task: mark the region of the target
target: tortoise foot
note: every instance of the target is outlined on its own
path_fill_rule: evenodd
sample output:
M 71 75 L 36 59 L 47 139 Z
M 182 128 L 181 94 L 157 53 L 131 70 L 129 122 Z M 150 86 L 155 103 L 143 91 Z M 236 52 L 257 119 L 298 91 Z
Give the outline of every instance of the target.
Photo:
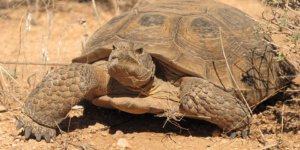
M 228 93 L 215 86 L 207 81 L 206 80 L 194 77 L 189 77 L 184 79 L 181 85 L 181 104 L 186 111 L 195 116 L 218 125 L 221 128 L 228 131 L 235 130 L 243 130 L 247 129 L 249 124 L 252 122 L 249 111 L 245 105 L 239 100 Z
M 248 131 L 247 130 L 243 130 L 241 133 L 241 135 L 243 139 L 247 139 L 248 133 Z M 230 140 L 233 140 L 237 135 L 237 130 L 236 132 L 235 130 L 231 132 L 230 136 Z M 240 134 L 239 135 L 240 137 Z
M 29 135 L 33 135 L 35 136 L 37 141 L 41 141 L 42 136 L 45 140 L 45 141 L 49 143 L 51 138 L 54 142 L 56 139 L 56 129 L 51 128 L 47 127 L 46 127 L 35 122 L 29 117 L 22 113 L 19 117 L 19 122 L 16 127 L 17 130 L 21 129 L 23 127 L 25 130 L 25 138 L 27 139 L 31 136 Z
M 93 95 L 98 93 L 99 77 L 101 76 L 97 73 L 102 71 L 96 68 L 91 65 L 85 64 L 78 64 L 74 63 L 67 66 L 63 66 L 55 70 L 43 78 L 41 83 L 38 84 L 35 89 L 33 89 L 23 105 L 17 129 L 24 127 L 25 131 L 25 137 L 28 138 L 31 134 L 35 135 L 39 142 L 43 136 L 48 143 L 51 137 L 54 141 L 56 137 L 55 128 L 56 130 L 57 126 L 65 117 L 74 105 L 80 102 L 84 97 L 92 99 Z

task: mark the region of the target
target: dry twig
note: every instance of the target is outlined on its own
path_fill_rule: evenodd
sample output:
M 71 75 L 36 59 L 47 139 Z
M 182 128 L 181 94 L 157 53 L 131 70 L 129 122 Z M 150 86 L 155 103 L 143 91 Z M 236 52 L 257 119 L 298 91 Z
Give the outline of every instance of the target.
M 28 63 L 24 62 L 26 63 L 22 62 L 6 62 L 0 61 L 0 64 L 13 64 L 28 65 L 46 65 L 57 66 L 61 66 L 70 65 L 67 63 L 41 63 L 27 62 Z
M 65 149 L 67 149 L 68 150 L 67 143 L 63 135 L 63 132 L 60 128 L 56 121 L 55 122 L 62 136 L 63 140 L 65 144 Z
M 101 27 L 101 24 L 99 16 L 97 10 L 95 2 L 95 0 L 92 0 L 93 5 L 96 16 L 98 21 L 99 27 Z
M 68 24 L 64 29 L 61 35 L 58 46 L 57 55 L 57 62 L 55 63 L 58 63 L 59 59 L 59 57 L 60 47 L 63 35 L 66 29 L 72 24 L 76 22 L 82 22 L 83 26 L 84 24 L 85 31 L 87 31 L 86 28 L 86 20 L 81 18 L 79 18 L 75 20 Z M 86 34 L 87 36 L 87 33 Z
M 266 141 L 263 134 L 255 117 L 253 114 L 253 113 L 249 105 L 240 89 L 235 79 L 229 66 L 225 52 L 223 45 L 222 38 L 222 32 L 221 27 L 219 27 L 220 39 L 222 48 L 225 61 L 229 72 L 238 90 L 241 95 L 243 100 L 244 100 L 244 102 L 246 105 L 252 117 L 253 117 L 258 129 L 261 134 L 261 136 L 263 140 L 264 144 L 266 144 Z

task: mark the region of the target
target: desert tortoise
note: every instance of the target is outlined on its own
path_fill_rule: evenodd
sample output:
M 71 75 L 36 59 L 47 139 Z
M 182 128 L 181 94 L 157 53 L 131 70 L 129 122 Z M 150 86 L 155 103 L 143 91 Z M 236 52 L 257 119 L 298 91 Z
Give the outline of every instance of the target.
M 43 136 L 48 143 L 51 137 L 55 141 L 57 124 L 61 122 L 73 106 L 85 98 L 98 106 L 117 109 L 134 114 L 150 113 L 163 115 L 164 112 L 176 112 L 192 118 L 206 120 L 216 124 L 223 129 L 228 131 L 233 129 L 245 131 L 251 121 L 251 117 L 238 92 L 226 64 L 223 53 L 223 49 L 234 78 L 249 104 L 253 106 L 293 79 L 292 75 L 299 73 L 287 60 L 277 61 L 273 58 L 276 54 L 273 47 L 263 40 L 271 40 L 270 37 L 260 35 L 254 36 L 254 27 L 257 26 L 256 22 L 246 16 L 244 12 L 225 4 L 208 0 L 172 0 L 168 1 L 161 1 L 137 8 L 113 18 L 107 24 L 96 31 L 87 43 L 81 56 L 73 59 L 73 63 L 55 70 L 46 76 L 42 80 L 30 94 L 22 108 L 17 129 L 24 127 L 26 139 L 33 133 L 39 142 Z M 219 30 L 221 31 L 223 44 L 221 43 Z M 291 78 L 277 78 L 280 76 L 285 76 Z

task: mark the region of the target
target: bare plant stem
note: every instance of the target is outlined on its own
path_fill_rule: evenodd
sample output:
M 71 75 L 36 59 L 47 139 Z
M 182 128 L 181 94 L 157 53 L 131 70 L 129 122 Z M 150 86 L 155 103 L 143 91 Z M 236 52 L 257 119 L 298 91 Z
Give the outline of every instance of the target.
M 283 124 L 284 110 L 284 106 L 285 106 L 283 102 L 281 117 L 281 134 L 280 141 L 284 140 L 283 139 Z
M 116 12 L 115 16 L 116 15 L 117 17 L 120 13 L 120 9 L 119 4 L 120 0 L 114 0 L 114 5 Z
M 59 57 L 60 47 L 63 35 L 66 29 L 72 24 L 76 22 L 83 22 L 85 28 L 86 26 L 85 27 L 86 20 L 84 19 L 79 18 L 75 20 L 68 24 L 64 29 L 61 35 L 58 46 L 57 55 L 57 64 L 59 60 Z
M 264 144 L 266 144 L 266 141 L 262 132 L 259 127 L 259 125 L 249 105 L 240 89 L 235 79 L 229 66 L 225 52 L 223 45 L 222 38 L 222 32 L 221 27 L 219 27 L 220 39 L 222 48 L 225 61 L 229 72 L 236 86 L 242 97 L 242 98 L 248 109 L 256 124 L 259 131 L 260 131 L 262 139 L 263 139 Z
M 20 3 L 18 4 L 17 4 L 12 7 L 13 9 L 10 10 L 4 18 L 4 21 L 14 9 L 16 9 L 20 6 L 26 1 L 24 0 Z
M 65 149 L 68 150 L 67 143 L 63 135 L 63 133 L 56 121 L 55 122 L 61 134 L 65 144 Z
M 10 75 L 0 64 L 0 70 L 2 76 L 3 74 L 2 73 L 2 69 L 5 73 L 6 72 L 7 75 L 13 80 L 14 80 L 14 83 L 15 81 L 18 85 L 19 83 L 19 87 L 20 85 L 23 89 L 23 86 Z M 30 93 L 26 90 L 24 90 L 27 92 L 28 95 Z M 5 85 L 6 85 L 4 80 L 3 79 Z M 3 76 L 1 77 L 4 79 Z
M 23 103 L 18 100 L 12 93 L 8 92 L 8 93 L 12 98 L 13 96 L 13 99 L 17 101 L 22 107 L 23 105 Z
M 95 2 L 95 0 L 92 0 L 93 5 L 96 16 L 98 21 L 99 27 L 101 27 L 101 24 L 99 16 L 97 10 Z
M 30 28 L 31 14 L 32 13 L 28 13 L 27 20 L 26 21 L 26 25 L 24 31 L 23 44 L 24 58 L 24 59 L 27 64 L 26 49 L 26 37 L 28 29 L 30 31 L 31 26 Z M 28 76 L 30 76 L 30 74 L 28 66 L 26 65 Z
M 59 66 L 70 65 L 67 63 L 37 63 L 29 62 L 25 63 L 21 62 L 4 62 L 0 61 L 0 64 L 13 64 L 28 65 L 48 65 L 55 66 Z

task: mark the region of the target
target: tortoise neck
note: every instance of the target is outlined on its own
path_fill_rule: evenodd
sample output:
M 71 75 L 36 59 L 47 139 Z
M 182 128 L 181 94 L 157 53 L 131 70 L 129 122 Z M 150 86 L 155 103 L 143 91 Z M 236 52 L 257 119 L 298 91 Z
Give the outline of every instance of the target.
M 148 83 L 143 86 L 139 88 L 137 88 L 126 86 L 126 88 L 134 92 L 137 92 L 143 95 L 149 96 L 150 91 L 155 84 L 156 84 L 157 79 L 154 75 L 154 77 L 152 77 Z

